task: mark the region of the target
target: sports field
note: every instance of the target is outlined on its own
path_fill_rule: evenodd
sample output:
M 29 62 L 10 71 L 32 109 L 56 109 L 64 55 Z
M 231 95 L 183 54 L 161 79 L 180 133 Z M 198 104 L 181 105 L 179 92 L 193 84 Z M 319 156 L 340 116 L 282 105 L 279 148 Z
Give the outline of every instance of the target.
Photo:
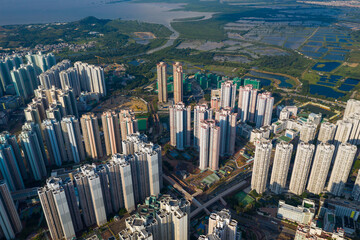
M 250 196 L 245 193 L 246 192 L 241 191 L 239 192 L 235 195 L 235 198 L 240 202 L 244 204 L 245 206 L 248 205 L 248 204 L 253 202 L 255 200 Z

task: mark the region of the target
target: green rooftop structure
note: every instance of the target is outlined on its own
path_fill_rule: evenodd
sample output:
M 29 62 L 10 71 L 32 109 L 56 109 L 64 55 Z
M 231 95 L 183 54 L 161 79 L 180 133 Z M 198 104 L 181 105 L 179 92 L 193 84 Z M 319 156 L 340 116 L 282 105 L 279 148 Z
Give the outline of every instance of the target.
M 220 177 L 216 175 L 218 174 L 214 173 L 204 178 L 201 182 L 206 184 L 207 185 L 211 185 L 220 179 Z

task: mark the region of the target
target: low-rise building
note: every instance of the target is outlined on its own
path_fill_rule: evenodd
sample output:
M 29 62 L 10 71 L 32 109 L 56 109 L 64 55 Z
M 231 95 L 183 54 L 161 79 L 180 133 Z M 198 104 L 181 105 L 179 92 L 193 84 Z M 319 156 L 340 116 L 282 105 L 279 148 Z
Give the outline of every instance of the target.
M 304 199 L 302 205 L 296 207 L 285 203 L 285 201 L 279 201 L 277 217 L 281 219 L 285 219 L 301 224 L 309 224 L 312 220 L 314 218 L 315 212 L 315 204 L 312 200 Z

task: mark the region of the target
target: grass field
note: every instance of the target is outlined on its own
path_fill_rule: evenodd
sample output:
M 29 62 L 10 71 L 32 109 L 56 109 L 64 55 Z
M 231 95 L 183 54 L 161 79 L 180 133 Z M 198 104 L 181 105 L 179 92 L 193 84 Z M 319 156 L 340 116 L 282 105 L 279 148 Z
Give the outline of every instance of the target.
M 245 193 L 246 192 L 241 191 L 239 192 L 234 196 L 237 200 L 245 205 L 245 206 L 254 201 L 254 199 Z
M 329 118 L 335 115 L 336 113 L 333 112 L 311 104 L 307 104 L 306 106 L 302 107 L 303 110 L 307 112 L 320 113 L 322 114 L 322 117 Z
M 360 79 L 360 64 L 348 64 L 346 65 L 344 64 L 334 72 L 335 75 L 339 75 L 346 76 L 351 78 Z M 359 57 L 359 61 L 360 63 L 360 59 Z

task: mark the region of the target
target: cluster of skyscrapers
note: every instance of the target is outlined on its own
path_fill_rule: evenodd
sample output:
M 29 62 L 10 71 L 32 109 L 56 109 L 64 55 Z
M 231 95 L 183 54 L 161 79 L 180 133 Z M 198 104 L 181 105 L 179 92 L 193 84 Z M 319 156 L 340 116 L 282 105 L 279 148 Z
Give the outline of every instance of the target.
M 80 230 L 94 225 L 101 226 L 107 222 L 107 217 L 118 212 L 120 209 L 124 208 L 129 212 L 135 211 L 136 204 L 142 203 L 149 195 L 158 196 L 162 185 L 162 175 L 161 152 L 160 146 L 148 142 L 146 136 L 138 133 L 128 136 L 127 140 L 122 142 L 124 154 L 116 153 L 105 164 L 95 165 L 84 164 L 69 176 L 64 179 L 54 177 L 50 177 L 44 187 L 38 189 L 38 193 L 52 239 L 56 240 L 65 239 L 73 239 Z
M 302 194 L 306 190 L 312 193 L 317 194 L 327 191 L 336 196 L 342 195 L 350 173 L 357 151 L 357 147 L 360 136 L 359 128 L 360 116 L 359 118 L 360 106 L 360 101 L 352 100 L 348 101 L 343 120 L 338 120 L 336 124 L 325 122 L 320 125 L 320 129 L 317 140 L 317 145 L 311 144 L 315 142 L 317 126 L 321 121 L 312 121 L 305 123 L 300 131 L 300 142 L 296 147 L 296 153 L 290 181 L 288 191 L 298 195 Z M 295 148 L 291 143 L 279 142 L 276 146 L 270 181 L 270 190 L 277 194 L 283 193 L 287 186 L 287 179 L 292 153 Z M 264 139 L 256 142 L 255 156 L 252 177 L 251 187 L 259 193 L 263 193 L 266 190 L 267 186 L 271 155 L 273 147 L 270 141 Z M 353 194 L 355 200 L 359 200 L 359 183 L 355 183 Z
M 213 170 L 218 170 L 219 166 L 219 157 L 223 157 L 235 154 L 236 128 L 238 119 L 244 122 L 251 122 L 256 123 L 256 127 L 267 126 L 271 124 L 273 105 L 274 99 L 269 92 L 259 93 L 257 89 L 253 89 L 251 84 L 239 88 L 239 95 L 238 108 L 236 109 L 237 86 L 231 81 L 226 81 L 221 84 L 219 104 L 219 108 L 208 108 L 207 104 L 201 104 L 194 107 L 193 112 L 193 137 L 191 137 L 192 127 L 191 108 L 183 103 L 176 100 L 174 95 L 174 105 L 169 107 L 170 131 L 170 144 L 180 150 L 182 150 L 192 145 L 199 151 L 200 159 L 199 168 L 202 170 L 209 168 Z M 160 62 L 157 66 L 158 72 L 158 86 L 162 85 L 163 78 L 166 71 L 166 64 Z M 174 66 L 174 76 L 179 68 L 180 64 L 176 63 Z M 159 102 L 164 95 L 159 87 Z M 193 144 L 190 143 L 193 138 Z
M 18 137 L 20 144 L 18 144 L 16 136 L 10 134 L 7 132 L 0 133 L 0 170 L 1 174 L 9 186 L 10 191 L 20 190 L 24 188 L 24 181 L 29 180 L 41 180 L 47 177 L 47 168 L 54 166 L 60 167 L 64 164 L 79 163 L 87 158 L 97 159 L 114 154 L 123 152 L 122 141 L 127 141 L 127 136 L 137 133 L 137 121 L 134 114 L 131 110 L 122 110 L 118 113 L 114 111 L 106 111 L 101 116 L 103 134 L 100 132 L 98 119 L 96 115 L 92 113 L 83 114 L 80 119 L 73 115 L 64 115 L 59 111 L 52 115 L 47 114 L 47 117 L 39 115 L 41 111 L 35 111 L 30 114 L 25 108 L 26 117 L 28 113 L 32 118 L 25 122 Z

